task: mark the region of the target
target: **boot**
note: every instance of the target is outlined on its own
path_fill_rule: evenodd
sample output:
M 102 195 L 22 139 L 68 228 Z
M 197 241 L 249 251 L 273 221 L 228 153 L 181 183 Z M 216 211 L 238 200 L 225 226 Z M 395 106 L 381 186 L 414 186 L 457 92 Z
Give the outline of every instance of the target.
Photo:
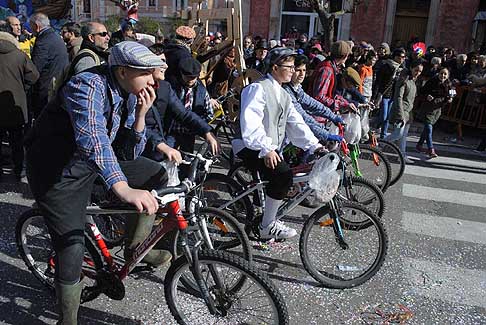
M 152 215 L 141 214 L 136 216 L 131 215 L 126 218 L 127 236 L 124 253 L 125 260 L 131 260 L 133 253 L 138 245 L 146 239 L 152 230 L 156 214 Z M 152 249 L 141 261 L 155 267 L 168 263 L 171 260 L 172 256 L 169 251 L 156 249 Z
M 430 149 L 427 151 L 429 159 L 430 158 L 434 158 L 438 157 L 437 153 L 436 153 L 434 148 Z
M 80 304 L 80 298 L 83 285 L 81 281 L 76 284 L 72 285 L 65 285 L 55 282 L 55 288 L 58 307 L 60 311 L 59 318 L 57 325 L 78 325 L 77 318 L 78 311 Z

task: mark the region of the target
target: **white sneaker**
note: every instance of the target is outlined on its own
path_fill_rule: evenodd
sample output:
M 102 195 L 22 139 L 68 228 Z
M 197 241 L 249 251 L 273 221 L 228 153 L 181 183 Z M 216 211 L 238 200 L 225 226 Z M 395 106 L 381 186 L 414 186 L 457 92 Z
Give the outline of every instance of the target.
M 297 234 L 296 230 L 287 226 L 281 222 L 277 221 L 276 221 L 264 228 L 262 228 L 260 224 L 259 228 L 260 238 L 263 239 L 269 239 L 273 238 L 277 240 L 280 239 L 286 239 L 291 238 L 297 235 Z

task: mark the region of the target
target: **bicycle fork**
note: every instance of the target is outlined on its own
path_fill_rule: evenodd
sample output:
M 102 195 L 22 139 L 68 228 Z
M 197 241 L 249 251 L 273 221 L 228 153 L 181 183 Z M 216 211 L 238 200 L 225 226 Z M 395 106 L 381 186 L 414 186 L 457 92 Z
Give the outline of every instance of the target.
M 339 208 L 336 203 L 334 198 L 329 202 L 330 208 L 330 214 L 331 218 L 333 221 L 333 228 L 336 239 L 337 242 L 342 249 L 345 250 L 349 248 L 349 246 L 345 241 L 340 220 L 340 213 Z

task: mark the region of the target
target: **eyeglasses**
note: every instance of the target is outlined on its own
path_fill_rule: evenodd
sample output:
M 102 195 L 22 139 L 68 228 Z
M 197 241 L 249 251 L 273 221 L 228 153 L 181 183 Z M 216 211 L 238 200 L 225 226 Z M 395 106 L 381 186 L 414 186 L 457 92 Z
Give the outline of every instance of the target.
M 97 35 L 103 37 L 105 37 L 109 35 L 109 33 L 107 32 L 99 32 L 97 33 L 92 33 L 92 35 Z
M 291 70 L 295 70 L 295 65 L 276 65 L 280 67 L 289 68 Z

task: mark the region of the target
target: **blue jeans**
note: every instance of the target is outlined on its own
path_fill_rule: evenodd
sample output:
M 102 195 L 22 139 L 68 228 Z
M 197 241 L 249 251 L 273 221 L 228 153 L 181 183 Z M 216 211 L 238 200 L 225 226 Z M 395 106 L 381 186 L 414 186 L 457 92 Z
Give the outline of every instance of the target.
M 389 125 L 389 117 L 393 101 L 392 98 L 382 98 L 380 115 L 379 117 L 379 121 L 381 128 L 381 132 L 380 137 L 383 138 L 387 135 L 387 133 Z
M 424 142 L 425 141 L 426 141 L 428 149 L 433 149 L 433 142 L 432 138 L 433 126 L 432 124 L 425 123 L 424 126 L 421 136 L 417 145 L 422 146 Z
M 406 148 L 407 138 L 410 126 L 410 123 L 406 123 L 405 125 L 400 128 L 396 127 L 392 133 L 384 139 L 390 141 L 399 141 L 399 147 L 401 151 L 405 157 L 407 156 L 406 152 Z

